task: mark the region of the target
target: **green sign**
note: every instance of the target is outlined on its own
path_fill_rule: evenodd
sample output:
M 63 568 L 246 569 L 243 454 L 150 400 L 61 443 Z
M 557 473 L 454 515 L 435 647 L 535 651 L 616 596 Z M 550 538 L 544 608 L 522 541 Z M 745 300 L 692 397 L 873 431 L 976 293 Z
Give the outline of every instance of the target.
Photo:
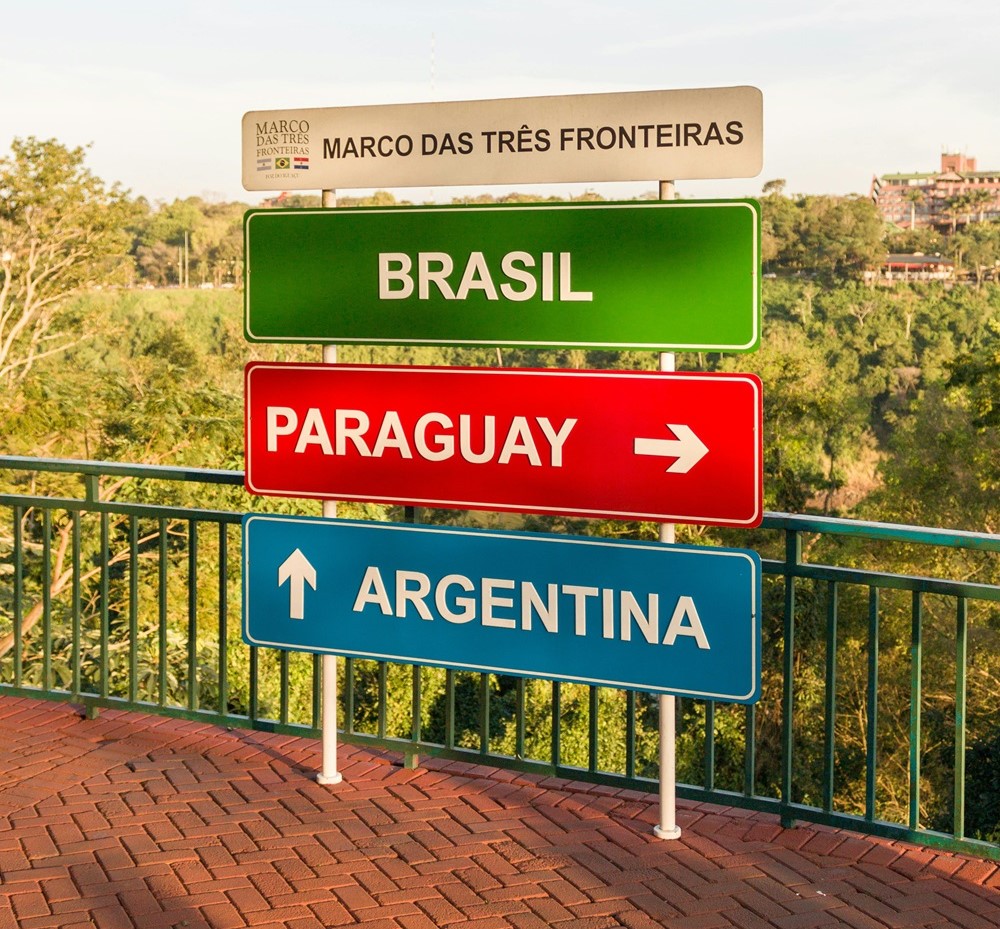
M 266 342 L 381 343 L 671 350 L 752 351 L 758 346 L 760 325 L 760 212 L 756 201 L 740 200 L 304 210 L 254 210 L 245 216 L 245 329 L 248 340 Z

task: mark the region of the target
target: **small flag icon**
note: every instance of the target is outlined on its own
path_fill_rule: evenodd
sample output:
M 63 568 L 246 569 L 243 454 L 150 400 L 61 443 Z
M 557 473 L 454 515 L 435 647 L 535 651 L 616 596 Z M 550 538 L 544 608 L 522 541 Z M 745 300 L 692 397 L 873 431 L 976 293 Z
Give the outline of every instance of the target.
M 272 169 L 272 157 L 267 157 L 263 158 L 258 158 L 256 171 L 268 170 Z
M 290 159 L 287 157 L 276 157 L 274 160 L 274 167 L 278 170 L 287 169 L 291 167 Z
M 308 157 L 294 157 L 293 160 L 295 169 L 300 169 L 309 170 L 309 161 Z

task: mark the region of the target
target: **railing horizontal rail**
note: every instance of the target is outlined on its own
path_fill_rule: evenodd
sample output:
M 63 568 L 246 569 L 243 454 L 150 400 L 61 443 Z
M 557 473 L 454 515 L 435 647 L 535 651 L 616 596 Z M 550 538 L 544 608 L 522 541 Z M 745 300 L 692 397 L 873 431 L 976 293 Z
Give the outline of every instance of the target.
M 153 504 L 139 504 L 120 501 L 90 501 L 74 498 L 43 497 L 13 494 L 0 494 L 0 505 L 55 511 L 102 513 L 143 518 L 161 518 L 175 520 L 197 519 L 201 521 L 240 525 L 243 514 L 239 512 Z
M 990 601 L 1000 601 L 1000 587 L 986 584 L 944 580 L 920 576 L 900 575 L 862 569 L 804 563 L 792 564 L 771 559 L 762 559 L 762 567 L 765 574 L 820 580 L 890 589 L 914 591 L 958 597 L 966 597 Z
M 216 469 L 183 468 L 171 466 L 140 464 L 128 464 L 86 460 L 50 459 L 19 456 L 0 455 L 0 469 L 102 476 L 115 476 L 174 481 L 182 481 L 243 486 L 245 472 Z
M 942 546 L 950 548 L 1000 552 L 1000 535 L 993 534 L 857 520 L 848 520 L 839 518 L 766 512 L 761 528 L 789 530 L 804 533 L 849 536 L 874 540 L 893 541 Z

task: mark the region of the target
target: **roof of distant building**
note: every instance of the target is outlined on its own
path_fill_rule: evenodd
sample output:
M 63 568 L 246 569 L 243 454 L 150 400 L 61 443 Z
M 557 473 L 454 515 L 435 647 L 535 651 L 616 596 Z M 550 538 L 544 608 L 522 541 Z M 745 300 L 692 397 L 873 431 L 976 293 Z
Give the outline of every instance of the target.
M 896 265 L 922 266 L 933 265 L 954 265 L 953 260 L 940 256 L 935 255 L 913 254 L 889 254 L 883 264 Z
M 979 169 L 976 164 L 976 159 L 952 154 L 942 154 L 940 170 L 931 172 L 894 172 L 877 176 L 876 181 L 884 183 L 903 183 L 916 181 L 933 182 L 937 180 L 969 181 L 974 182 L 979 179 L 1000 177 L 1000 169 L 990 170 Z
M 884 181 L 928 180 L 932 180 L 938 176 L 936 173 L 895 173 L 881 175 L 880 179 Z

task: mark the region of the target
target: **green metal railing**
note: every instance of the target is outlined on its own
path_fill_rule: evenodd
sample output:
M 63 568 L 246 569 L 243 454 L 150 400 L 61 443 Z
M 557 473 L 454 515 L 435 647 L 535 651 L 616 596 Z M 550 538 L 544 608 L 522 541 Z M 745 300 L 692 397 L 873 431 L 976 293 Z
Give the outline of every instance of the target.
M 999 536 L 824 518 L 768 514 L 761 529 L 724 538 L 761 551 L 765 571 L 763 696 L 759 705 L 740 707 L 686 699 L 678 701 L 679 796 L 777 813 L 786 824 L 804 820 L 1000 858 L 1000 822 L 991 833 L 975 818 L 986 805 L 980 793 L 1000 755 L 1000 729 L 992 655 L 1000 653 Z M 315 737 L 320 726 L 319 658 L 245 646 L 240 636 L 240 521 L 243 509 L 263 503 L 242 493 L 242 472 L 0 457 L 0 692 L 77 703 L 91 712 L 116 707 Z M 341 665 L 341 727 L 345 740 L 398 751 L 411 763 L 420 755 L 433 755 L 649 791 L 656 790 L 656 700 L 646 694 L 345 658 Z M 894 562 L 909 570 L 884 570 Z

